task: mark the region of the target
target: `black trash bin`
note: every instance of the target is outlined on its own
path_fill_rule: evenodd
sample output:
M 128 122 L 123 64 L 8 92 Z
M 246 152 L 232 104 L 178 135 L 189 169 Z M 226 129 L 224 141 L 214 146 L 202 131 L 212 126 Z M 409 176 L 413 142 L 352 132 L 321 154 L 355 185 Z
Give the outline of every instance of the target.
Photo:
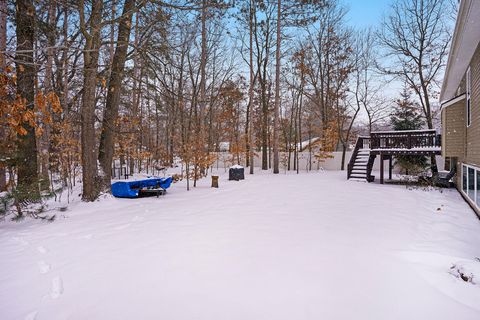
M 238 165 L 235 165 L 229 168 L 229 180 L 237 180 L 235 181 L 243 180 L 245 179 L 244 174 L 244 169 L 242 166 Z

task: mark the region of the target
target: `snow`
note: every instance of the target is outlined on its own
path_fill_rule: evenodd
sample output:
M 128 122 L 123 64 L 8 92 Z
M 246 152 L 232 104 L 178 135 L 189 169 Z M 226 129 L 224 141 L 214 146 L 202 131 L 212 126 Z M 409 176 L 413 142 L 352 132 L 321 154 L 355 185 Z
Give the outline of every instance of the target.
M 430 146 L 428 147 L 423 147 L 403 148 L 376 148 L 371 150 L 374 151 L 390 151 L 394 152 L 405 151 L 436 151 L 441 151 L 441 147 L 436 147 Z
M 187 193 L 183 181 L 173 185 L 165 197 L 134 199 L 103 198 L 95 203 L 75 203 L 65 212 L 57 212 L 58 219 L 51 223 L 30 219 L 18 223 L 7 221 L 0 223 L 0 319 L 170 319 L 239 319 L 480 319 L 480 222 L 455 190 L 408 189 L 403 186 L 347 181 L 345 172 L 324 172 L 274 175 L 258 172 L 240 182 L 229 182 L 227 175 L 221 175 L 220 189 L 209 187 L 210 179 L 201 180 L 198 187 Z M 460 273 L 471 277 L 473 281 L 463 281 Z
M 135 174 L 133 175 L 129 175 L 129 177 L 128 179 L 124 179 L 123 177 L 119 179 L 112 179 L 112 183 L 119 182 L 131 182 L 141 180 L 147 180 L 154 179 L 171 177 L 171 175 L 167 175 L 165 174 L 161 175 L 157 175 L 139 174 Z
M 240 165 L 236 164 L 237 165 L 230 166 L 230 169 L 243 169 L 244 167 Z
M 436 132 L 436 129 L 420 129 L 416 130 L 398 130 L 380 131 L 375 131 L 371 133 L 373 134 L 394 134 L 413 133 L 421 133 L 432 132 Z

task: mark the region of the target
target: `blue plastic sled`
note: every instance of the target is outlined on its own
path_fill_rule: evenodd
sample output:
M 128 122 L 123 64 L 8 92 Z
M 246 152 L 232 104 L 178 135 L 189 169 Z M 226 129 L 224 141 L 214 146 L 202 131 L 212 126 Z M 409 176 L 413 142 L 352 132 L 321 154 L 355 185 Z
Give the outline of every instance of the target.
M 132 181 L 122 181 L 116 182 L 111 185 L 112 193 L 115 197 L 126 198 L 137 198 L 141 197 L 154 195 L 158 196 L 165 193 L 170 186 L 172 182 L 172 177 L 165 178 L 151 178 L 142 180 Z

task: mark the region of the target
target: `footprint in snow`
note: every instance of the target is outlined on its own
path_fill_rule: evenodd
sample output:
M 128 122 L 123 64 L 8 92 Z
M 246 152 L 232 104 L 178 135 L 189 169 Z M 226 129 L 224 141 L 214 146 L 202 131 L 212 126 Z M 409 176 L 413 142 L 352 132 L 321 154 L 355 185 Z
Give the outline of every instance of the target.
M 128 223 L 130 224 L 121 225 L 114 228 L 116 230 L 122 230 L 127 228 L 132 224 Z
M 132 217 L 132 221 L 136 222 L 139 221 L 143 221 L 145 218 L 144 217 L 136 216 L 133 218 Z
M 63 282 L 62 278 L 57 276 L 58 277 L 53 278 L 52 283 L 50 295 L 52 299 L 56 299 L 60 297 L 60 296 L 63 292 Z
M 42 246 L 38 246 L 37 249 L 38 252 L 42 254 L 48 253 L 47 252 L 48 250 L 44 247 Z
M 32 311 L 34 312 L 31 312 L 25 316 L 24 320 L 35 320 L 38 313 L 37 311 Z
M 37 263 L 39 270 L 39 271 L 41 274 L 45 274 L 49 272 L 50 270 L 50 265 L 48 264 L 44 261 L 38 261 Z
M 79 238 L 84 239 L 88 240 L 92 239 L 93 235 L 91 234 L 86 234 L 88 235 L 84 235 Z

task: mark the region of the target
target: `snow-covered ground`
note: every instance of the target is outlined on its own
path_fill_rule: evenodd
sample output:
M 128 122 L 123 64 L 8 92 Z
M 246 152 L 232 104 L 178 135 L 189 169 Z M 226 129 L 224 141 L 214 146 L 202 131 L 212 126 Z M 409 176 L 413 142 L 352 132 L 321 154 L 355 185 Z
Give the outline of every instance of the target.
M 246 174 L 246 181 L 230 181 L 222 174 L 219 189 L 209 188 L 210 179 L 204 179 L 196 189 L 187 192 L 182 182 L 173 185 L 166 196 L 160 198 L 126 199 L 107 198 L 92 204 L 76 203 L 66 212 L 58 213 L 57 220 L 51 223 L 28 219 L 19 223 L 0 222 L 0 319 L 169 319 L 241 320 L 318 319 L 480 319 L 480 240 L 480 222 L 455 190 L 409 190 L 402 186 L 370 184 L 345 180 L 345 172 L 320 172 L 296 175 Z

